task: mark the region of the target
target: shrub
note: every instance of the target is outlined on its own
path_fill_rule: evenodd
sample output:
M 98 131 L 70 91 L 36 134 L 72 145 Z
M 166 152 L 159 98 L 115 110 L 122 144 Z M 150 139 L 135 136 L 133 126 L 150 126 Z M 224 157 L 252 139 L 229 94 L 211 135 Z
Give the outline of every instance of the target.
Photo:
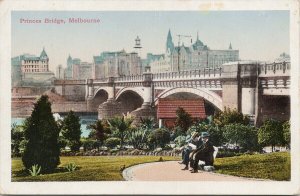
M 113 118 L 107 121 L 109 125 L 111 130 L 114 137 L 118 137 L 120 140 L 120 148 L 124 147 L 123 146 L 125 137 L 130 128 L 133 121 L 134 120 L 130 117 L 125 116 L 121 117 L 117 117 L 119 116 Z
M 108 125 L 107 121 L 97 120 L 95 123 L 88 126 L 88 130 L 89 128 L 91 131 L 89 135 L 89 139 L 90 138 L 97 140 L 99 144 L 103 145 L 104 140 L 108 138 L 108 134 L 110 134 L 111 133 L 109 127 L 109 123 Z
M 258 132 L 258 142 L 263 146 L 271 145 L 272 147 L 272 152 L 273 152 L 275 145 L 280 145 L 284 144 L 283 131 L 282 123 L 276 120 L 272 119 L 267 119 L 259 129 Z
M 282 126 L 283 126 L 283 132 L 284 142 L 288 147 L 289 149 L 290 147 L 290 133 L 291 135 L 290 130 L 290 121 L 285 121 L 287 122 L 284 122 Z
M 82 139 L 82 141 L 81 141 L 84 151 L 86 151 L 94 149 L 99 149 L 100 145 L 100 142 L 96 140 L 91 139 L 87 138 L 89 139 Z
M 80 118 L 72 111 L 70 111 L 64 119 L 62 123 L 62 133 L 63 137 L 67 140 L 67 144 L 73 152 L 79 151 L 81 144 L 80 139 L 81 135 L 81 131 Z
M 141 149 L 146 145 L 147 141 L 147 136 L 148 136 L 150 131 L 147 129 L 137 128 L 139 129 L 132 129 L 128 132 L 127 137 L 128 144 L 132 145 L 135 149 Z
M 24 132 L 23 127 L 15 124 L 13 124 L 11 128 L 11 152 L 12 156 L 20 156 L 21 146 L 22 141 L 25 139 L 24 136 Z
M 67 171 L 72 172 L 76 170 L 77 166 L 75 163 L 70 163 L 66 165 L 65 168 Z
M 112 137 L 105 140 L 105 146 L 109 147 L 110 148 L 114 148 L 118 145 L 120 145 L 121 141 L 121 139 L 119 138 Z
M 248 125 L 250 121 L 249 117 L 245 115 L 244 115 L 240 112 L 239 112 L 235 109 L 231 110 L 230 108 L 226 108 L 225 106 L 224 111 L 219 112 L 214 115 L 213 120 L 214 124 L 215 124 L 218 126 L 222 127 L 229 124 L 235 123 L 239 123 L 244 125 Z
M 24 125 L 25 139 L 27 140 L 22 159 L 24 165 L 27 170 L 36 164 L 41 166 L 41 172 L 50 172 L 54 170 L 60 162 L 59 156 L 60 152 L 58 142 L 59 130 L 51 111 L 51 104 L 48 100 L 48 96 L 44 95 L 34 104 L 34 108 L 30 117 L 26 119 Z
M 168 130 L 162 129 L 156 129 L 156 130 L 150 133 L 148 137 L 148 144 L 151 149 L 155 148 L 159 146 L 159 147 L 164 148 L 166 144 L 170 142 L 170 134 Z
M 29 171 L 31 176 L 38 176 L 39 175 L 41 170 L 41 166 L 40 166 L 36 164 L 32 166 L 30 170 L 29 168 L 28 171 Z
M 174 141 L 177 147 L 181 147 L 184 146 L 186 140 L 186 136 L 180 136 L 176 137 Z

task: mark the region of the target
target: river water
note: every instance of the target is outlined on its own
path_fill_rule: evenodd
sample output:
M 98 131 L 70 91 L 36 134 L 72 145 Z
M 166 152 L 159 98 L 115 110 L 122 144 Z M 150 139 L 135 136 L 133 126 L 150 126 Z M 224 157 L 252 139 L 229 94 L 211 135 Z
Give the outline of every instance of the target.
M 80 118 L 81 130 L 82 132 L 81 137 L 88 137 L 88 136 L 90 132 L 89 128 L 88 130 L 87 127 L 88 125 L 93 123 L 97 121 L 97 115 L 78 115 Z M 18 125 L 20 125 L 24 122 L 25 118 L 11 118 L 11 122 L 12 124 L 15 123 Z

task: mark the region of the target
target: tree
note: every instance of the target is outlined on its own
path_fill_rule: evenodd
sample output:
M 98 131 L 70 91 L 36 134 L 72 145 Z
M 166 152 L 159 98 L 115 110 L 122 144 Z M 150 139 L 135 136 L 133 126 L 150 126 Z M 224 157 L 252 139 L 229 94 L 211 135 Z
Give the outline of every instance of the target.
M 60 151 L 58 143 L 59 129 L 52 114 L 51 109 L 51 104 L 48 100 L 48 96 L 44 95 L 37 100 L 38 101 L 34 104 L 34 108 L 30 117 L 25 120 L 24 128 L 25 138 L 28 142 L 26 143 L 22 160 L 25 167 L 27 169 L 36 164 L 41 166 L 41 172 L 52 172 L 60 163 L 60 159 L 59 157 Z
M 148 139 L 148 146 L 149 144 L 150 148 L 154 148 L 158 146 L 161 146 L 159 147 L 164 148 L 166 144 L 170 142 L 170 134 L 168 130 L 160 128 L 161 129 L 157 129 L 149 134 Z
M 151 130 L 155 127 L 155 122 L 153 118 L 146 118 L 148 117 L 142 118 L 142 117 L 140 118 L 141 124 L 141 128 Z
M 175 125 L 180 127 L 184 132 L 186 132 L 192 124 L 192 119 L 190 114 L 185 111 L 182 107 L 180 107 L 176 110 L 176 114 L 177 118 L 176 117 Z
M 272 153 L 274 150 L 275 145 L 281 145 L 284 143 L 283 132 L 282 123 L 276 120 L 272 119 L 267 119 L 259 129 L 258 132 L 258 141 L 262 146 L 266 146 L 271 145 L 272 149 Z
M 118 137 L 120 140 L 120 148 L 122 149 L 124 144 L 124 140 L 126 135 L 130 128 L 133 121 L 132 118 L 127 118 L 124 116 L 121 117 L 117 116 L 107 121 L 109 125 L 111 130 L 114 137 Z
M 215 124 L 220 127 L 224 127 L 226 125 L 234 123 L 239 123 L 244 125 L 248 125 L 250 121 L 249 117 L 244 115 L 240 112 L 239 113 L 236 109 L 230 110 L 232 109 L 228 108 L 225 107 L 224 111 L 221 111 L 217 113 L 214 115 L 213 120 L 214 124 Z
M 285 121 L 287 122 L 284 122 L 282 126 L 283 126 L 283 130 L 284 142 L 288 147 L 289 149 L 290 147 L 290 137 L 291 139 L 290 133 L 291 135 L 290 130 L 290 121 Z
M 24 136 L 24 132 L 23 127 L 14 123 L 11 127 L 11 150 L 12 156 L 20 156 L 20 149 L 22 141 L 25 139 Z
M 62 123 L 62 134 L 65 139 L 66 139 L 67 143 L 67 144 L 73 152 L 79 151 L 81 144 L 80 138 L 81 136 L 81 131 L 80 118 L 72 111 L 70 111 L 64 119 Z
M 147 136 L 149 135 L 150 131 L 151 130 L 140 128 L 134 128 L 129 131 L 128 130 L 127 139 L 128 143 L 134 147 L 136 149 L 141 149 L 146 145 L 147 141 Z
M 95 123 L 88 126 L 89 127 L 87 128 L 92 130 L 89 135 L 89 138 L 95 139 L 101 144 L 99 145 L 103 145 L 104 140 L 107 139 L 108 135 L 109 134 L 111 133 L 109 127 L 109 123 L 108 125 L 107 121 L 97 120 Z
M 229 143 L 234 144 L 237 146 L 241 147 L 244 151 L 248 150 L 252 151 L 259 150 L 258 138 L 256 128 L 252 126 L 248 125 L 247 126 L 242 124 L 236 123 L 232 123 L 234 124 L 229 124 L 224 126 L 223 129 L 224 133 L 224 137 Z

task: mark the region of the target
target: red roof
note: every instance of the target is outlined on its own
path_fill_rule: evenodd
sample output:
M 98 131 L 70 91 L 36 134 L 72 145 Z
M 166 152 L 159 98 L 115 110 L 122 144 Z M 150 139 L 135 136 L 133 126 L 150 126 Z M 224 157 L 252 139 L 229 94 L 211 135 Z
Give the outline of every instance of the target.
M 192 118 L 197 118 L 202 119 L 206 118 L 205 108 L 203 99 L 187 100 L 181 100 L 163 99 L 159 99 L 158 101 L 157 118 L 160 119 L 172 118 L 176 118 L 176 111 L 178 107 L 182 107 L 186 112 L 190 114 Z

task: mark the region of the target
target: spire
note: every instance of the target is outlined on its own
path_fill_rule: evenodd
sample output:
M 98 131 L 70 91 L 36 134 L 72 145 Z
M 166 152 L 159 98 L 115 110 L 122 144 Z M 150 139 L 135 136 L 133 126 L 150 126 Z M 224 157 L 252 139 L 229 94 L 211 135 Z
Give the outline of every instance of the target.
M 42 59 L 48 59 L 48 57 L 45 51 L 45 47 L 43 47 L 43 51 L 41 52 L 40 57 Z
M 232 46 L 230 41 L 229 50 L 232 50 Z
M 166 48 L 166 53 L 171 53 L 169 52 L 173 51 L 174 47 L 174 43 L 173 43 L 170 29 L 169 29 L 167 37 Z
M 197 40 L 196 41 L 200 40 L 199 39 L 198 30 L 197 32 Z

